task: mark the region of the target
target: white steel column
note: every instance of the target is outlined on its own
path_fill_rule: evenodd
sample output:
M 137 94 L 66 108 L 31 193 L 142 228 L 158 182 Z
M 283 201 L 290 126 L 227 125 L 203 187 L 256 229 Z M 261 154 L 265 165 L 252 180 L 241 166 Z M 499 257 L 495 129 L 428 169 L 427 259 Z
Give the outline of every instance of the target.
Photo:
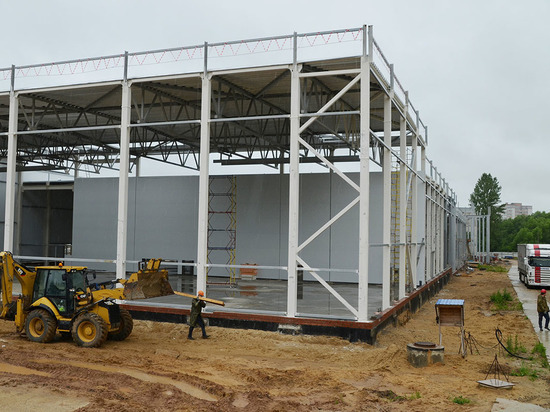
M 21 224 L 22 220 L 22 211 L 23 189 L 23 185 L 22 172 L 18 171 L 16 174 L 17 189 L 16 202 L 17 207 L 16 212 L 15 222 L 17 222 L 17 229 L 15 232 L 14 248 L 13 253 L 19 255 L 21 251 L 20 244 L 21 246 L 22 228 Z
M 430 217 L 430 228 L 431 234 L 430 238 L 431 250 L 431 264 L 430 271 L 426 277 L 425 281 L 427 281 L 433 277 L 433 275 L 436 271 L 437 258 L 436 257 L 437 243 L 436 220 L 437 206 L 436 202 L 437 192 L 435 188 L 436 182 L 434 178 L 430 187 L 431 206 Z M 433 174 L 433 167 L 430 168 Z
M 208 255 L 208 209 L 209 187 L 210 136 L 211 89 L 211 76 L 205 71 L 202 76 L 201 116 L 200 131 L 200 164 L 199 187 L 198 222 L 197 257 L 197 290 L 206 290 Z
M 4 233 L 4 243 L 3 250 L 14 252 L 14 227 L 15 205 L 15 192 L 16 170 L 17 144 L 18 107 L 18 98 L 15 93 L 14 86 L 15 69 L 12 65 L 11 80 L 10 101 L 8 127 L 8 143 L 7 160 L 6 183 Z
M 116 278 L 126 278 L 127 238 L 128 212 L 128 196 L 130 133 L 131 99 L 131 92 L 125 71 L 125 75 L 122 85 L 121 122 L 120 151 L 120 163 L 119 180 L 118 203 L 117 240 L 116 273 Z M 127 67 L 127 53 L 125 59 L 125 70 Z
M 399 258 L 399 286 L 398 299 L 402 299 L 406 293 L 406 278 L 407 274 L 406 257 L 407 225 L 407 208 L 408 204 L 407 187 L 407 168 L 405 163 L 407 158 L 406 135 L 406 121 L 405 117 L 400 117 L 400 157 L 403 161 L 400 163 L 399 176 Z M 405 116 L 408 111 L 408 107 L 405 105 Z
M 446 218 L 446 199 L 445 195 L 446 191 L 446 183 L 444 179 L 442 179 L 443 184 L 442 185 L 441 199 L 440 216 L 440 269 L 437 273 L 441 273 L 445 267 L 445 246 L 446 224 L 445 225 Z
M 424 179 L 424 186 L 422 203 L 425 205 L 425 209 L 427 209 L 428 202 L 425 195 L 428 187 L 429 187 L 427 174 L 426 171 L 426 155 L 425 146 L 421 144 L 420 149 L 420 165 L 421 175 Z M 426 233 L 428 225 L 427 226 L 427 221 L 425 218 L 424 227 L 424 243 L 425 259 L 427 262 L 429 254 L 428 245 L 429 244 L 428 239 L 427 233 Z M 419 279 L 419 275 L 417 271 L 417 275 L 414 281 L 413 287 L 417 287 Z M 424 271 L 424 279 L 427 272 L 427 264 L 425 264 Z M 418 140 L 418 135 L 416 135 L 415 140 Z
M 431 186 L 426 179 L 425 195 L 426 201 L 425 224 L 425 253 L 426 257 L 425 270 L 425 274 L 428 275 L 431 273 L 431 257 L 432 253 L 431 248 L 431 218 L 430 220 L 432 204 L 431 195 Z
M 382 167 L 383 177 L 383 230 L 382 241 L 383 245 L 382 268 L 382 311 L 390 307 L 391 269 L 391 226 L 392 206 L 391 199 L 392 177 L 391 152 L 389 148 L 391 147 L 391 131 L 392 127 L 391 120 L 392 115 L 391 110 L 392 101 L 391 96 L 384 95 L 384 141 L 385 145 L 383 151 L 383 163 Z
M 418 262 L 417 257 L 420 248 L 418 236 L 418 218 L 419 220 L 418 211 L 419 211 L 418 204 L 418 185 L 420 181 L 418 174 L 418 138 L 416 132 L 412 137 L 412 154 L 411 165 L 413 176 L 412 175 L 411 202 L 411 248 L 409 256 L 409 260 L 410 264 L 412 289 L 414 289 L 417 284 L 417 275 L 418 271 L 417 262 Z M 408 92 L 406 98 L 408 109 Z M 421 178 L 425 178 L 424 174 Z
M 436 265 L 434 273 L 432 274 L 432 278 L 441 272 L 442 265 L 441 258 L 441 249 L 442 231 L 441 222 L 442 210 L 442 206 L 441 185 L 439 184 L 436 191 L 437 200 L 435 217 L 434 221 L 436 237 Z M 438 174 L 438 181 L 440 177 Z M 437 168 L 436 171 L 437 174 Z
M 487 230 L 485 233 L 487 256 L 487 259 L 485 263 L 490 264 L 491 262 L 491 207 L 487 207 Z
M 363 28 L 363 54 L 361 60 L 360 117 L 360 192 L 359 221 L 359 255 L 358 278 L 358 320 L 363 322 L 368 321 L 368 277 L 369 255 L 369 209 L 370 173 L 369 167 L 370 157 L 369 153 L 370 149 L 370 72 L 372 60 L 373 48 L 373 37 L 372 26 L 368 26 L 368 39 L 365 25 Z M 367 40 L 368 42 L 368 55 L 367 52 Z
M 294 63 L 291 69 L 290 124 L 290 143 L 289 148 L 290 152 L 289 173 L 289 229 L 288 252 L 287 311 L 287 317 L 295 317 L 297 310 L 297 264 L 299 237 L 299 181 L 300 177 L 299 160 L 299 151 L 300 145 L 299 140 L 300 118 L 300 80 L 299 75 L 300 69 L 297 63 L 297 38 L 295 33 L 294 38 Z
M 436 187 L 437 183 L 437 173 L 434 173 L 434 179 L 432 187 L 432 213 L 431 217 L 432 227 L 432 241 L 433 259 L 432 270 L 429 277 L 425 280 L 432 279 L 437 271 L 438 260 L 438 243 L 439 245 L 438 221 L 437 221 L 439 214 L 439 192 Z M 432 172 L 433 170 L 433 164 L 432 166 Z

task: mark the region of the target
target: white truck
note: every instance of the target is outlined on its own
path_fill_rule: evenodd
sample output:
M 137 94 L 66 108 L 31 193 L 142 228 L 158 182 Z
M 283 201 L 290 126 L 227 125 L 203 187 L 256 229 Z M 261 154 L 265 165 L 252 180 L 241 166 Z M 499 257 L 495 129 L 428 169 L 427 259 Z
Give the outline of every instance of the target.
M 550 244 L 518 244 L 518 264 L 519 278 L 528 288 L 533 286 L 542 287 L 550 287 Z

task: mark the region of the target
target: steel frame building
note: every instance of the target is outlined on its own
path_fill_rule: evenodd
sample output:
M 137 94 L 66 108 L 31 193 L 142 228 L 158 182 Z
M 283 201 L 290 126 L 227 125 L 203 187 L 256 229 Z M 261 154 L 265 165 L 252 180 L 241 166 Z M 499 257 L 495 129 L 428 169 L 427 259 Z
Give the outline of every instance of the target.
M 198 289 L 206 289 L 208 262 L 208 209 L 211 154 L 215 154 L 220 165 L 263 165 L 289 174 L 289 222 L 288 257 L 287 317 L 297 317 L 297 272 L 300 266 L 327 288 L 359 322 L 368 322 L 369 249 L 382 248 L 382 309 L 386 309 L 421 284 L 450 268 L 458 269 L 466 259 L 465 221 L 457 211 L 455 194 L 426 155 L 429 132 L 374 38 L 372 26 L 359 28 L 218 43 L 51 63 L 0 69 L 0 83 L 6 92 L 0 92 L 0 156 L 6 159 L 6 192 L 4 230 L 4 250 L 14 250 L 17 174 L 21 172 L 40 170 L 90 171 L 119 170 L 116 270 L 118 278 L 126 275 L 129 171 L 138 174 L 141 160 L 146 159 L 194 170 L 199 174 L 199 201 L 196 269 Z M 351 306 L 299 253 L 343 215 L 356 206 L 360 209 L 357 265 L 358 307 Z M 317 163 L 339 177 L 357 193 L 354 199 L 305 240 L 300 242 L 300 174 L 307 163 Z M 369 240 L 369 175 L 374 169 L 383 171 L 383 242 L 374 246 Z M 352 161 L 358 168 L 361 183 L 353 182 L 338 165 Z M 425 259 L 424 273 L 418 273 L 419 261 Z M 397 293 L 392 294 L 392 285 L 397 285 Z

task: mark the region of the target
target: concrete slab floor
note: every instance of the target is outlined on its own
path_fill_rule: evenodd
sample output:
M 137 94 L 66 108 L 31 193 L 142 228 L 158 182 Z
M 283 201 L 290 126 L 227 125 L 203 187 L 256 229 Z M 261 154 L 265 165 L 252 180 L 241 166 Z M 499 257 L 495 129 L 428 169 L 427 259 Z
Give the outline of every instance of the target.
M 209 298 L 225 301 L 226 306 L 207 305 L 204 312 L 219 311 L 254 313 L 269 313 L 277 315 L 284 315 L 287 308 L 287 282 L 283 280 L 258 279 L 254 280 L 239 280 L 233 285 L 227 284 L 227 278 L 209 278 L 206 293 Z M 354 316 L 343 304 L 318 282 L 303 282 L 298 289 L 298 311 L 299 316 L 350 320 L 354 320 Z M 348 303 L 357 309 L 358 301 L 358 284 L 340 283 L 330 284 Z M 170 275 L 170 282 L 174 290 L 194 294 L 195 290 L 196 276 Z M 150 299 L 142 302 L 149 304 L 176 307 L 190 307 L 190 299 L 176 295 Z M 382 292 L 382 285 L 369 285 L 368 303 L 370 316 L 381 310 Z M 135 301 L 131 303 L 139 303 Z
M 550 360 L 550 331 L 546 330 L 542 332 L 540 331 L 538 323 L 538 313 L 536 309 L 537 303 L 537 298 L 540 293 L 540 289 L 528 289 L 519 279 L 519 274 L 517 266 L 515 262 L 509 270 L 508 275 L 516 293 L 523 306 L 524 313 L 532 323 L 533 327 L 539 338 L 539 341 L 545 346 L 548 359 Z M 543 321 L 543 328 L 544 326 L 544 319 Z
M 230 285 L 227 278 L 214 278 L 210 277 L 206 292 L 208 298 L 225 301 L 225 307 L 210 304 L 202 311 L 207 312 L 221 311 L 247 313 L 270 314 L 284 316 L 287 308 L 287 282 L 283 280 L 260 279 L 252 280 L 238 280 L 236 284 Z M 298 289 L 298 315 L 305 317 L 351 320 L 355 319 L 352 313 L 319 282 L 304 282 Z M 132 304 L 156 307 L 169 307 L 189 309 L 192 299 L 176 295 L 162 297 L 132 301 Z M 195 293 L 196 277 L 187 275 L 170 275 L 169 280 L 174 290 L 191 294 Z M 334 283 L 330 285 L 349 303 L 357 309 L 358 303 L 358 297 L 357 284 L 343 283 Z M 382 285 L 369 285 L 368 300 L 368 308 L 369 317 L 381 310 L 382 294 Z M 107 272 L 98 272 L 95 280 L 90 279 L 90 283 L 101 282 L 114 279 L 114 274 Z M 20 286 L 18 282 L 14 282 L 12 294 L 16 295 L 20 293 Z

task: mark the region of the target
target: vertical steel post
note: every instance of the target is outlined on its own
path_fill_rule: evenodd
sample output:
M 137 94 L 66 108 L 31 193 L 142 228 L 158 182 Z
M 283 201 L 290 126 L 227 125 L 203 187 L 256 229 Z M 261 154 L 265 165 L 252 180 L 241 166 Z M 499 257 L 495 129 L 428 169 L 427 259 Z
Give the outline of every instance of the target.
M 368 277 L 369 255 L 369 208 L 370 172 L 369 167 L 370 157 L 369 153 L 370 149 L 370 76 L 373 51 L 373 33 L 372 26 L 367 27 L 363 25 L 363 54 L 361 58 L 360 119 L 360 193 L 359 216 L 359 255 L 358 278 L 358 320 L 364 322 L 368 321 Z
M 392 115 L 391 107 L 392 103 L 391 92 L 390 95 L 384 95 L 384 108 L 383 112 L 384 120 L 383 122 L 384 142 L 382 169 L 383 177 L 383 230 L 382 241 L 383 245 L 382 256 L 382 310 L 387 309 L 390 305 L 391 273 L 391 228 L 392 206 L 391 198 L 392 178 L 391 152 L 389 148 L 391 147 Z
M 288 252 L 287 299 L 287 317 L 296 317 L 297 307 L 297 260 L 299 236 L 299 181 L 300 177 L 299 160 L 299 150 L 300 146 L 299 142 L 300 114 L 300 82 L 299 73 L 300 69 L 297 60 L 297 34 L 294 32 L 293 43 L 294 52 L 293 64 L 291 70 L 290 137 L 289 186 L 289 229 Z
M 445 236 L 447 232 L 446 221 L 446 184 L 445 179 L 442 179 L 443 183 L 442 187 L 440 213 L 441 213 L 440 220 L 441 231 L 440 242 L 440 272 L 442 272 L 445 267 Z
M 4 233 L 4 243 L 3 250 L 14 252 L 14 232 L 15 200 L 16 169 L 17 147 L 18 108 L 18 98 L 15 93 L 14 87 L 15 79 L 15 66 L 12 65 L 11 76 L 11 80 L 8 128 L 8 144 L 7 159 L 6 182 Z
M 407 168 L 405 163 L 407 160 L 407 152 L 406 119 L 403 115 L 400 118 L 400 157 L 402 160 L 399 171 L 399 253 L 399 284 L 398 299 L 405 297 L 406 291 L 406 278 L 407 274 L 406 257 L 407 227 L 407 209 L 408 205 L 407 188 Z M 404 109 L 405 117 L 408 110 L 407 101 Z
M 118 200 L 117 242 L 116 261 L 116 278 L 126 278 L 127 239 L 128 211 L 128 193 L 129 171 L 130 133 L 131 99 L 131 90 L 127 79 L 128 55 L 126 51 L 124 65 L 124 76 L 122 84 L 121 118 L 120 153 L 120 166 L 119 177 Z
M 418 140 L 415 132 L 412 137 L 412 153 L 411 166 L 413 175 L 412 177 L 411 200 L 411 248 L 409 260 L 410 260 L 410 264 L 412 288 L 414 289 L 417 283 L 417 255 L 420 248 L 418 244 L 419 241 L 418 236 L 418 210 L 419 212 L 418 203 L 418 185 L 420 180 L 418 177 Z M 407 109 L 405 112 L 407 115 L 409 106 L 409 96 L 407 91 L 406 93 L 406 105 Z
M 438 231 L 439 235 L 438 242 L 438 266 L 436 274 L 441 273 L 444 267 L 444 235 L 445 231 L 444 222 L 444 216 L 445 212 L 444 205 L 444 184 L 440 186 L 439 195 L 438 218 L 437 222 L 438 226 Z
M 426 165 L 426 156 L 425 149 L 424 145 L 420 145 L 420 175 L 424 178 L 423 191 L 424 195 L 422 201 L 426 209 L 428 202 L 425 196 L 426 190 L 429 186 L 427 182 Z M 424 231 L 425 235 L 424 238 L 425 246 L 424 248 L 426 260 L 427 260 L 429 255 L 428 244 L 428 238 L 426 232 L 427 223 L 425 220 L 424 225 Z M 415 287 L 418 283 L 418 279 L 420 276 L 416 270 L 416 276 L 414 279 L 414 283 Z M 424 279 L 426 274 L 427 268 L 425 264 L 424 273 Z M 415 139 L 417 142 L 418 135 L 415 135 Z M 413 258 L 416 259 L 416 256 Z M 413 191 L 413 195 L 415 194 Z
M 18 171 L 16 174 L 17 183 L 18 181 L 17 187 L 16 204 L 17 206 L 16 211 L 15 222 L 17 222 L 17 229 L 15 233 L 15 238 L 14 251 L 13 249 L 14 254 L 21 254 L 20 250 L 22 233 L 22 224 L 21 226 L 22 218 L 22 207 L 23 197 L 22 172 Z
M 439 242 L 440 234 L 439 229 L 440 193 L 438 187 L 438 176 L 437 169 L 434 168 L 435 178 L 433 191 L 434 205 L 434 209 L 432 213 L 433 232 L 434 260 L 433 270 L 430 276 L 430 279 L 433 278 L 439 269 Z
M 201 111 L 200 134 L 200 164 L 199 187 L 198 222 L 197 257 L 197 290 L 206 290 L 208 255 L 208 209 L 209 187 L 210 138 L 211 93 L 211 75 L 208 74 L 207 67 L 207 57 L 208 43 L 204 44 L 204 71 L 202 75 Z
M 487 259 L 486 263 L 489 264 L 491 263 L 490 254 L 490 223 L 491 213 L 491 209 L 489 206 L 488 210 L 487 219 L 486 239 L 486 253 Z

